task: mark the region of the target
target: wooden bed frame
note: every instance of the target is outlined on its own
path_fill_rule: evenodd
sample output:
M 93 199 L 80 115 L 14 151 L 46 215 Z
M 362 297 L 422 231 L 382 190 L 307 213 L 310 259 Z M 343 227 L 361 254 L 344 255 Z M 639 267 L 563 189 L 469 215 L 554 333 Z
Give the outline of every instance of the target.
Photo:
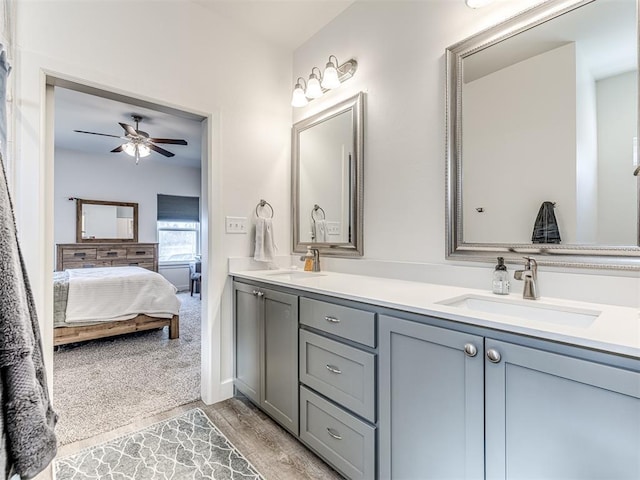
M 158 318 L 141 314 L 131 319 L 119 321 L 105 322 L 100 324 L 85 326 L 80 326 L 58 327 L 54 328 L 54 346 L 56 346 L 108 337 L 169 326 L 169 339 L 175 339 L 179 337 L 179 316 L 175 315 L 171 318 Z

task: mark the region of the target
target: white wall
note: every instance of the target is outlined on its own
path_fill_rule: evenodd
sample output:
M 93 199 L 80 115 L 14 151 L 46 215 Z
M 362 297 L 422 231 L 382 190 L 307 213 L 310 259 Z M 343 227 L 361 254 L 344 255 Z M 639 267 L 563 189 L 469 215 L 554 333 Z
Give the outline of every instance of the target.
M 86 199 L 138 203 L 139 242 L 157 242 L 157 194 L 192 196 L 199 197 L 201 193 L 201 172 L 199 168 L 175 166 L 162 163 L 146 162 L 141 161 L 137 166 L 127 155 L 89 155 L 69 150 L 55 149 L 54 183 L 54 243 L 75 243 L 76 203 L 67 199 L 71 197 Z
M 576 182 L 576 243 L 583 244 L 592 244 L 597 243 L 598 203 L 598 135 L 596 82 L 585 61 L 579 45 L 576 45 Z
M 636 245 L 638 240 L 637 232 L 638 178 L 632 175 L 634 168 L 632 161 L 633 152 L 632 141 L 637 134 L 637 72 L 630 72 L 597 81 L 598 121 L 599 190 L 598 201 L 598 242 L 603 244 L 622 245 Z
M 360 91 L 367 91 L 365 123 L 364 259 L 338 260 L 324 259 L 324 268 L 384 276 L 391 275 L 464 284 L 473 278 L 480 282 L 486 277 L 486 289 L 490 288 L 492 264 L 454 262 L 445 260 L 445 48 L 539 2 L 522 0 L 496 2 L 484 8 L 473 10 L 466 7 L 463 1 L 434 0 L 426 2 L 356 2 L 295 52 L 291 84 L 297 76 L 308 74 L 313 66 L 322 66 L 331 53 L 341 61 L 354 57 L 358 62 L 358 70 L 353 78 L 334 91 L 293 112 L 294 121 L 300 120 Z M 586 270 L 576 273 L 542 268 L 540 286 L 543 296 L 567 297 L 585 300 L 640 305 L 640 284 L 637 273 Z M 521 289 L 521 282 L 513 281 L 514 291 Z
M 53 268 L 53 175 L 50 148 L 46 141 L 46 115 L 53 107 L 45 96 L 45 72 L 50 72 L 104 88 L 205 115 L 210 119 L 205 138 L 208 164 L 203 166 L 204 181 L 212 186 L 207 201 L 209 216 L 202 226 L 208 233 L 203 302 L 203 398 L 209 402 L 231 395 L 232 357 L 231 306 L 225 258 L 231 255 L 247 255 L 251 248 L 251 239 L 246 235 L 224 236 L 222 227 L 224 215 L 252 217 L 256 202 L 262 197 L 272 204 L 276 213 L 274 220 L 276 244 L 290 245 L 290 136 L 291 52 L 275 47 L 195 3 L 175 0 L 152 2 L 141 0 L 127 1 L 95 0 L 90 2 L 24 0 L 17 4 L 17 55 L 13 73 L 16 83 L 16 158 L 12 159 L 17 223 L 42 325 L 47 367 L 52 364 L 52 289 L 51 272 Z
M 530 243 L 537 215 L 543 202 L 548 200 L 557 204 L 555 213 L 563 243 L 575 243 L 576 213 L 576 117 L 575 44 L 568 44 L 519 62 L 463 85 L 463 163 L 462 174 L 463 196 L 463 226 L 465 241 L 472 243 Z

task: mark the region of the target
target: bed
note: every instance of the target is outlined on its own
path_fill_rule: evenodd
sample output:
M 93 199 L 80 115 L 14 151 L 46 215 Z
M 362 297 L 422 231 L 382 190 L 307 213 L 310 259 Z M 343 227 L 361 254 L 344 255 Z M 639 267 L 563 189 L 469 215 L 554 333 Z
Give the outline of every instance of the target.
M 54 272 L 54 346 L 169 326 L 169 339 L 179 338 L 179 312 L 180 302 L 176 296 L 176 288 L 158 273 L 139 267 L 116 267 L 70 269 Z

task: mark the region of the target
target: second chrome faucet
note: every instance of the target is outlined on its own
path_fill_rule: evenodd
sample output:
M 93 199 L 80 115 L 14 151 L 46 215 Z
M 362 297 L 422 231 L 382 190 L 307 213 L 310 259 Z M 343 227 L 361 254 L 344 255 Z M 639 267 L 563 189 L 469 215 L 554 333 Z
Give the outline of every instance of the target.
M 531 257 L 524 257 L 525 261 L 525 266 L 523 270 L 516 270 L 513 277 L 517 280 L 524 280 L 523 298 L 535 300 L 539 298 L 539 294 L 537 282 L 537 263 L 535 259 Z

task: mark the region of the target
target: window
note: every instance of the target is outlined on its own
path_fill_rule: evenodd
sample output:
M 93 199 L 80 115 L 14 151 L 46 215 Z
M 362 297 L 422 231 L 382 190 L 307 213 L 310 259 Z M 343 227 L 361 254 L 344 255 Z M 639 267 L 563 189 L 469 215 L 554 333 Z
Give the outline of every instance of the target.
M 178 222 L 158 221 L 157 226 L 158 230 L 159 258 L 159 262 L 186 262 L 193 261 L 199 253 L 199 222 Z
M 159 252 L 159 261 L 163 263 L 172 262 L 192 262 L 200 252 L 199 198 L 158 194 L 157 225 Z

